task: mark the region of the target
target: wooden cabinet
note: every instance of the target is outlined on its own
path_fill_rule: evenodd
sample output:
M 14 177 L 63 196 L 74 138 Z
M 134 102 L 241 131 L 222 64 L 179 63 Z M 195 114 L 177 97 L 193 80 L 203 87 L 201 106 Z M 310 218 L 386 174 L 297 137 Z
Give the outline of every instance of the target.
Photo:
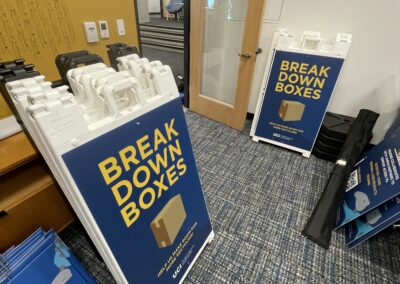
M 36 158 L 37 154 L 35 150 L 24 133 L 20 132 L 6 139 L 0 141 L 0 176 L 10 171 L 15 168 L 24 164 Z
M 59 188 L 57 184 L 53 179 L 42 159 L 35 158 L 37 153 L 22 132 L 7 139 L 0 141 L 0 253 L 12 245 L 20 242 L 38 228 L 41 227 L 47 230 L 51 228 L 60 231 L 72 222 L 75 217 Z

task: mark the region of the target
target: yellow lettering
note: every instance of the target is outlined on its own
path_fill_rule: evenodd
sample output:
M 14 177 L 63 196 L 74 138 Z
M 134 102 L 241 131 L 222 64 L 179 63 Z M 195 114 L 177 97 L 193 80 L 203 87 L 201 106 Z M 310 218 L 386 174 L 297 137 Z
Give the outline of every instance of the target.
M 289 82 L 293 84 L 297 82 L 299 79 L 299 75 L 295 73 L 294 73 L 290 75 L 288 79 Z
M 172 186 L 178 179 L 177 172 L 175 170 L 175 165 L 173 165 L 168 169 L 166 171 L 167 176 L 169 183 L 169 185 Z
M 133 174 L 133 184 L 136 186 L 134 187 L 140 188 L 144 187 L 149 181 L 151 175 L 148 167 L 144 165 L 138 167 Z M 141 172 L 143 172 L 145 176 L 144 180 L 143 181 L 139 181 L 138 177 Z
M 132 163 L 136 165 L 140 163 L 139 160 L 136 159 L 136 150 L 132 145 L 128 146 L 119 151 L 119 154 L 124 167 L 125 171 L 129 171 L 130 169 L 130 165 L 128 164 Z M 127 153 L 131 153 L 128 155 L 127 157 Z
M 153 153 L 153 150 L 148 148 L 150 148 L 150 144 L 148 141 L 149 137 L 150 136 L 146 135 L 138 139 L 136 143 L 137 143 L 138 149 L 143 160 L 145 159 Z M 149 149 L 147 152 L 145 151 L 148 149 Z
M 332 68 L 330 67 L 321 66 L 320 72 L 319 75 L 320 77 L 323 76 L 327 78 L 328 76 L 327 71 L 328 71 Z
M 103 178 L 107 185 L 108 185 L 114 181 L 121 175 L 122 171 L 121 167 L 119 165 L 118 167 L 117 159 L 114 157 L 109 157 L 98 164 L 98 166 L 102 174 Z
M 307 98 L 311 98 L 312 90 L 314 89 L 307 87 L 309 88 L 305 88 L 303 95 L 303 97 Z
M 314 74 L 312 75 L 318 76 L 318 72 L 317 65 L 313 65 L 307 73 L 308 74 Z
M 292 94 L 294 91 L 294 86 L 289 84 L 290 85 L 286 85 L 284 88 L 284 92 L 287 94 Z
M 281 65 L 280 70 L 286 71 L 289 70 L 289 61 L 285 60 L 282 60 L 282 61 Z
M 302 91 L 304 88 L 305 87 L 300 87 L 296 85 L 295 84 L 296 91 L 295 89 L 294 95 L 302 96 Z
M 179 134 L 173 127 L 174 122 L 174 118 L 173 118 L 170 123 L 169 125 L 166 123 L 164 124 L 167 136 L 169 141 L 171 141 L 172 137 L 172 133 L 174 136 L 178 136 Z
M 167 141 L 159 129 L 157 128 L 154 133 L 154 150 L 157 151 L 158 151 L 158 148 L 161 143 L 166 144 L 167 144 Z
M 320 99 L 321 94 L 321 90 L 315 90 L 313 94 L 314 94 L 312 97 L 312 99 L 317 99 L 315 100 Z
M 282 70 L 279 74 L 278 79 L 278 81 L 286 81 L 288 77 L 288 74 L 286 72 L 282 72 Z
M 317 77 L 315 77 L 314 84 L 314 88 L 318 87 L 318 88 L 322 89 L 323 88 L 325 83 L 325 79 L 321 79 Z
M 132 193 L 132 185 L 129 181 L 125 180 L 121 180 L 111 188 L 114 196 L 117 202 L 118 206 L 120 206 L 127 201 L 130 197 Z M 122 197 L 120 192 L 120 188 L 124 186 L 126 190 L 126 194 Z
M 300 83 L 302 85 L 304 85 L 304 83 L 307 87 L 310 86 L 313 81 L 314 81 L 315 77 L 305 76 L 301 76 Z
M 164 169 L 165 168 L 166 168 L 168 163 L 167 148 L 164 148 L 163 151 L 163 156 L 160 155 L 160 153 L 157 153 L 155 158 L 156 162 L 156 166 L 153 161 L 154 160 L 149 159 L 148 162 L 148 163 L 153 170 L 157 175 L 159 174 L 161 169 L 160 165 L 162 165 Z
M 121 208 L 121 213 L 126 225 L 128 228 L 137 220 L 140 215 L 140 210 L 137 208 L 135 203 L 133 202 L 129 202 L 122 210 Z
M 150 207 L 151 207 L 155 200 L 155 190 L 149 187 L 142 191 L 139 197 L 139 204 L 142 209 L 147 209 Z M 150 198 L 149 202 L 145 203 L 144 198 L 146 194 L 149 194 L 150 196 Z
M 163 173 L 160 177 L 160 180 L 157 180 L 153 182 L 154 185 L 158 187 L 158 196 L 156 197 L 160 198 L 162 194 L 162 191 L 167 191 L 168 189 L 168 188 L 164 183 L 164 175 Z
M 275 92 L 283 92 L 283 90 L 284 84 L 280 82 L 279 81 L 276 85 L 275 90 Z
M 302 63 L 300 64 L 299 73 L 301 74 L 305 74 L 307 73 L 307 69 L 309 65 L 308 63 Z
M 181 171 L 178 172 L 179 176 L 180 176 L 184 175 L 186 171 L 187 167 L 185 163 L 184 162 L 184 158 L 180 158 L 177 163 L 177 169 Z
M 168 145 L 168 147 L 172 162 L 173 161 L 175 161 L 175 154 L 179 156 L 183 155 L 182 154 L 182 153 L 179 140 L 177 138 L 175 141 L 176 146 L 171 145 L 173 144 Z
M 290 68 L 289 71 L 293 72 L 297 72 L 298 69 L 300 64 L 297 62 L 291 62 Z

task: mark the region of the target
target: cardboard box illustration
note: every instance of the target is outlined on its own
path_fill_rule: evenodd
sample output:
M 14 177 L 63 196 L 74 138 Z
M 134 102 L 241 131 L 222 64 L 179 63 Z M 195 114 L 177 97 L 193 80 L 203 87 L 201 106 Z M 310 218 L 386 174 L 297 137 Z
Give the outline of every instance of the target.
M 304 112 L 305 106 L 305 105 L 299 102 L 295 101 L 286 100 L 282 100 L 281 103 L 279 111 L 279 117 L 284 121 L 300 121 L 302 118 Z
M 168 201 L 168 202 L 158 214 L 151 223 L 150 226 L 155 238 L 159 248 L 163 248 L 172 245 L 178 233 L 186 218 L 186 213 L 183 204 L 181 196 L 178 194 Z

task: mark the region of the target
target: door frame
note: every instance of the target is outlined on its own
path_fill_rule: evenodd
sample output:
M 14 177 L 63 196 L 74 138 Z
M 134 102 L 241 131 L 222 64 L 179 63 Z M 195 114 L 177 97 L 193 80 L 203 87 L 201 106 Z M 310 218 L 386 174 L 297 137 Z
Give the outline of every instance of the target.
M 266 0 L 249 0 L 246 14 L 242 45 L 240 50 L 241 54 L 252 53 L 250 58 L 241 57 L 236 87 L 235 101 L 233 106 L 209 97 L 204 96 L 200 93 L 201 89 L 202 62 L 203 56 L 203 38 L 204 14 L 205 0 L 197 0 L 191 2 L 190 21 L 190 66 L 189 83 L 190 101 L 189 108 L 193 111 L 241 131 L 245 130 L 244 129 L 255 66 L 256 56 L 263 19 L 264 7 Z
M 141 37 L 140 30 L 139 16 L 138 5 L 137 1 L 139 0 L 133 0 L 134 4 L 135 16 L 136 28 L 138 40 L 138 48 L 141 57 L 143 56 L 142 47 Z
M 184 12 L 184 106 L 189 109 L 190 95 L 189 89 L 190 67 L 190 22 L 191 4 L 192 0 L 184 0 L 184 8 L 183 6 Z

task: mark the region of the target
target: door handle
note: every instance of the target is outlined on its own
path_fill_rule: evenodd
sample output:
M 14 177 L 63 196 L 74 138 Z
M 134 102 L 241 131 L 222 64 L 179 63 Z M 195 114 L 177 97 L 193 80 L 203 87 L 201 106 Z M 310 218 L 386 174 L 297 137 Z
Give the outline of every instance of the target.
M 252 54 L 248 52 L 244 54 L 238 53 L 238 56 L 244 58 L 248 59 L 251 58 Z
M 258 47 L 255 53 L 257 55 L 262 53 L 263 51 L 263 49 L 259 47 Z

